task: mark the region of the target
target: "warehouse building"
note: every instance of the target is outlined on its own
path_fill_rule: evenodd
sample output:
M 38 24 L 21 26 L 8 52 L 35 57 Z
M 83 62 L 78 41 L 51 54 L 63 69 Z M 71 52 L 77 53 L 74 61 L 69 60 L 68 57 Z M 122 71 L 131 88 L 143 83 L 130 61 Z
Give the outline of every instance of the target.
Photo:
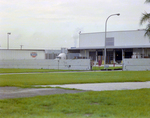
M 91 68 L 90 63 L 90 59 L 70 59 L 62 58 L 62 53 L 65 57 L 67 52 L 66 48 L 61 48 L 61 50 L 48 50 L 30 49 L 1 49 L 0 52 L 0 68 L 18 68 L 43 69 L 50 69 L 73 70 L 90 70 Z M 70 57 L 74 56 L 75 55 L 70 55 Z M 59 59 L 58 59 L 57 55 L 58 56 L 59 54 Z
M 145 31 L 146 30 L 130 30 L 128 31 L 115 31 L 107 32 L 106 45 L 106 63 L 109 64 L 116 63 L 120 64 L 124 58 L 150 58 L 150 40 L 148 37 L 144 37 Z M 78 54 L 79 56 L 73 58 L 87 58 L 92 60 L 96 62 L 98 62 L 98 60 L 101 60 L 103 64 L 104 60 L 104 56 L 105 42 L 105 32 L 96 32 L 94 33 L 83 33 L 79 34 L 79 47 L 73 48 L 68 49 L 68 53 L 73 53 L 77 55 Z
M 30 59 L 54 59 L 61 53 L 67 53 L 67 49 L 65 48 L 61 48 L 61 50 L 51 50 L 35 49 L 0 49 L 0 60 L 10 60 L 8 59 L 14 60 L 27 59 L 25 60 Z

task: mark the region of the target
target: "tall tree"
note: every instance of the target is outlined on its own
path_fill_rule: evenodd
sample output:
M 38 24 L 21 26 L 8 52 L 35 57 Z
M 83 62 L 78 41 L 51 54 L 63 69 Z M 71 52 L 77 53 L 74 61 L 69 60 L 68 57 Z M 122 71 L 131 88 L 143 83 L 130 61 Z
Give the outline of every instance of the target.
M 146 13 L 141 14 L 143 15 L 140 21 L 140 23 L 141 25 L 146 22 L 148 21 L 148 26 L 147 24 L 146 29 L 145 36 L 148 36 L 150 39 L 150 13 L 144 12 Z M 144 2 L 149 3 L 150 3 L 150 0 L 147 0 Z

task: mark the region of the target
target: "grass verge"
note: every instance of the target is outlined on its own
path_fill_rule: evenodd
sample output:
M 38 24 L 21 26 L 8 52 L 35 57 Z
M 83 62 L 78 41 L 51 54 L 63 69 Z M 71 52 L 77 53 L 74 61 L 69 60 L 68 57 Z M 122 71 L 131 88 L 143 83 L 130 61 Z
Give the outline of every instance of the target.
M 122 66 L 117 66 L 119 67 L 108 67 L 107 69 L 115 70 L 119 69 L 117 70 L 122 70 Z M 92 70 L 103 70 L 104 68 L 104 66 L 99 67 L 95 66 L 94 67 L 93 65 Z
M 41 72 L 59 72 L 72 71 L 77 71 L 75 70 L 64 70 L 50 69 L 23 69 L 9 68 L 0 68 L 0 73 L 28 73 Z
M 20 74 L 4 75 L 0 75 L 0 86 L 9 86 L 26 87 L 32 87 L 32 85 L 46 85 L 63 84 L 67 84 L 86 83 L 99 83 L 118 82 L 139 82 L 150 81 L 150 71 L 113 71 L 109 72 L 83 72 L 77 73 L 79 72 L 65 73 L 46 73 L 28 74 Z
M 149 118 L 150 116 L 150 89 L 141 89 L 139 90 L 131 90 L 113 91 L 89 92 L 80 93 L 72 94 L 50 95 L 48 96 L 39 96 L 28 98 L 24 98 L 8 99 L 0 100 L 0 117 L 3 118 L 50 118 L 83 118 L 87 117 L 98 118 L 102 117 L 113 118 L 145 118 Z
M 41 72 L 60 72 L 75 71 L 81 71 L 79 70 L 64 70 L 50 69 L 24 69 L 10 68 L 0 68 L 0 73 L 33 73 L 38 72 L 36 73 Z M 92 70 L 102 70 L 105 68 L 103 67 L 92 67 Z M 108 69 L 114 70 L 117 69 L 122 69 L 122 67 L 109 67 Z

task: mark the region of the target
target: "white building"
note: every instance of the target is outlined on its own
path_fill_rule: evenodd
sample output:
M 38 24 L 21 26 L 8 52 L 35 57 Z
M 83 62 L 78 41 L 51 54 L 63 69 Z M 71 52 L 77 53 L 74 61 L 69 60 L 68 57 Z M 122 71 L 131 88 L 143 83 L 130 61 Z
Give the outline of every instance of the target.
M 73 59 L 66 59 L 66 54 L 67 52 L 66 48 L 61 48 L 61 50 L 50 50 L 26 49 L 1 49 L 0 52 L 0 68 L 18 68 L 43 69 L 50 69 L 73 70 L 90 70 L 91 68 L 90 63 L 90 59 L 84 60 L 86 59 L 71 60 Z M 56 59 L 57 56 L 62 58 Z M 61 57 L 65 56 L 64 57 L 64 58 Z M 57 55 L 60 54 L 59 56 Z M 71 54 L 70 57 L 72 56 Z
M 15 60 L 30 59 L 54 59 L 61 53 L 67 53 L 67 49 L 65 48 L 61 48 L 61 50 L 50 50 L 34 49 L 0 49 L 0 60 Z
M 14 60 L 30 59 L 45 59 L 45 50 L 38 50 L 24 49 L 1 49 L 0 52 L 0 60 L 11 60 L 9 59 Z
M 121 63 L 121 61 L 125 58 L 150 58 L 150 40 L 148 37 L 144 37 L 145 31 L 146 30 L 132 30 L 128 31 L 115 31 L 107 32 L 106 45 L 107 54 L 106 55 L 106 63 L 110 64 L 111 63 Z M 101 60 L 103 63 L 104 57 L 105 39 L 105 32 L 98 32 L 94 33 L 83 33 L 79 34 L 79 47 L 75 48 L 68 49 L 68 52 L 71 53 L 79 53 L 79 57 L 77 58 L 89 58 L 94 61 L 98 62 L 98 60 Z

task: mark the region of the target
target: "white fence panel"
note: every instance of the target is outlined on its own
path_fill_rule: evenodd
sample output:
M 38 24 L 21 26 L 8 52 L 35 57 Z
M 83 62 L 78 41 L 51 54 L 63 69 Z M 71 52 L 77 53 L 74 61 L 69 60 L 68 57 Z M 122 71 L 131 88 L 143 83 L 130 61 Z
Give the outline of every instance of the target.
M 23 68 L 42 69 L 40 68 L 47 69 L 55 69 L 70 70 L 90 70 L 90 59 L 83 59 L 67 60 L 44 60 L 46 59 L 41 60 L 37 59 L 39 60 L 0 60 L 0 68 Z
M 150 70 L 150 59 L 124 59 L 123 62 L 123 70 L 126 71 L 139 71 Z

